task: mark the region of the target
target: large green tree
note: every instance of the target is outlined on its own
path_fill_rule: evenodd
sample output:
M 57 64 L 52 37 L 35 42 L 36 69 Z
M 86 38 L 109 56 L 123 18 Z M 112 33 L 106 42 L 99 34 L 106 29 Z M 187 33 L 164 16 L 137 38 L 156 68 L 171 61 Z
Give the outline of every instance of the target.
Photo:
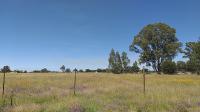
M 189 58 L 189 60 L 187 65 L 188 69 L 189 67 L 191 72 L 192 71 L 194 70 L 198 73 L 200 73 L 200 41 L 196 42 L 190 42 L 186 43 L 186 47 L 184 52 L 185 56 L 183 56 Z
M 163 23 L 156 23 L 154 24 L 150 24 L 146 26 L 135 36 L 133 41 L 131 45 L 130 46 L 130 51 L 133 51 L 140 54 L 140 58 L 139 61 L 140 63 L 144 63 L 148 66 L 152 66 L 152 67 L 156 72 L 160 73 L 162 63 L 167 60 L 172 60 L 176 55 L 179 50 L 180 50 L 181 44 L 178 40 L 176 36 L 176 30 L 168 25 Z
M 124 72 L 127 72 L 128 66 L 130 63 L 130 59 L 128 57 L 126 52 L 122 52 L 121 61 L 122 61 L 123 69 Z

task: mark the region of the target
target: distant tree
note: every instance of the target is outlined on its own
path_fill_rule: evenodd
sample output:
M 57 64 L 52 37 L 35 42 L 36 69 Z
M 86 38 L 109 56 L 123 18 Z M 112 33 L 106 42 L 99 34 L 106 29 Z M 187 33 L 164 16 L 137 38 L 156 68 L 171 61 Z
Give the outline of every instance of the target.
M 95 71 L 100 72 L 106 72 L 106 69 L 101 69 L 99 68 Z
M 109 70 L 116 74 L 118 74 L 122 73 L 123 69 L 123 65 L 124 63 L 125 67 L 127 67 L 130 60 L 128 58 L 126 53 L 124 51 L 123 56 L 123 63 L 120 55 L 121 54 L 117 51 L 116 53 L 113 48 L 110 53 L 108 61 L 109 61 Z
M 73 72 L 76 72 L 74 71 L 78 72 L 78 69 L 74 68 L 76 69 L 73 69 Z
M 2 98 L 4 98 L 5 84 L 5 79 L 6 75 L 5 74 L 9 72 L 11 72 L 11 70 L 9 66 L 5 66 L 0 70 L 4 73 L 3 78 L 2 87 L 3 89 L 2 94 Z
M 89 69 L 85 69 L 85 72 L 91 72 L 93 71 Z
M 45 68 L 43 68 L 42 70 L 41 68 L 41 73 L 46 73 L 51 72 Z
M 7 73 L 12 71 L 11 70 L 9 66 L 4 66 L 1 70 L 3 73 Z
M 116 56 L 114 49 L 111 49 L 111 50 L 108 61 L 109 61 L 109 69 L 112 70 L 114 68 L 115 64 L 115 54 Z
M 60 68 L 61 71 L 64 72 L 65 72 L 65 66 L 63 64 Z
M 36 73 L 40 73 L 42 71 L 40 70 L 34 70 L 31 72 Z
M 66 73 L 70 73 L 71 72 L 70 68 L 66 68 L 65 71 Z
M 133 41 L 131 45 L 130 46 L 130 51 L 133 51 L 140 54 L 140 60 L 139 58 L 140 63 L 146 63 L 147 66 L 152 66 L 152 67 L 156 72 L 160 73 L 161 71 L 161 66 L 164 61 L 168 60 L 172 60 L 176 55 L 178 51 L 180 51 L 181 44 L 178 40 L 176 36 L 176 30 L 168 25 L 163 23 L 156 23 L 154 24 L 150 24 L 146 26 L 135 36 Z
M 25 70 L 24 73 L 27 73 L 27 70 Z
M 123 72 L 127 72 L 128 70 L 128 66 L 130 62 L 130 59 L 128 57 L 126 52 L 122 52 L 122 54 L 121 59 L 123 68 Z
M 19 73 L 23 73 L 23 70 L 14 70 L 13 72 Z
M 79 71 L 80 73 L 84 72 L 81 68 Z
M 178 61 L 176 67 L 177 65 L 177 71 L 185 72 L 186 70 L 186 63 L 183 61 Z
M 117 50 L 115 57 L 115 61 L 112 72 L 118 74 L 122 73 L 123 69 L 121 58 L 121 57 L 118 51 Z
M 139 69 L 138 64 L 136 60 L 133 64 L 132 69 L 133 72 L 138 73 L 140 71 L 140 67 Z
M 176 73 L 176 63 L 169 60 L 167 60 L 163 62 L 162 65 L 162 72 L 165 74 L 172 74 Z

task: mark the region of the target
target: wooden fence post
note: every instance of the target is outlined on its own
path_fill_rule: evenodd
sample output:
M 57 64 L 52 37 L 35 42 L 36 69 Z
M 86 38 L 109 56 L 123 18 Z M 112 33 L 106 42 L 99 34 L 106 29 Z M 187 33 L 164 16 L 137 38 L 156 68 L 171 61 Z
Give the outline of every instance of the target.
M 74 82 L 74 95 L 76 95 L 76 77 L 77 69 L 75 67 L 75 71 Z
M 5 85 L 5 73 L 4 71 L 3 78 L 3 83 L 2 87 L 3 85 L 2 97 L 3 99 L 4 97 Z
M 146 90 L 146 76 L 145 78 L 146 73 L 145 72 L 145 68 L 143 66 L 143 92 L 145 96 Z
M 10 105 L 13 106 L 13 102 L 14 92 L 12 90 L 10 98 Z

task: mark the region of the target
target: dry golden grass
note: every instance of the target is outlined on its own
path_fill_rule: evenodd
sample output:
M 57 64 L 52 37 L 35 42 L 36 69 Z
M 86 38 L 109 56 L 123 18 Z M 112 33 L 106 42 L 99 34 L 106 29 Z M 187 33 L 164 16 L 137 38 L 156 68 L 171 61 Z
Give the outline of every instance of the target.
M 3 99 L 0 99 L 0 111 L 9 112 L 84 112 L 151 112 L 200 112 L 200 76 L 194 75 L 158 75 L 152 74 L 146 76 L 146 94 L 144 97 L 143 90 L 143 80 L 141 74 L 125 74 L 117 75 L 105 73 L 82 73 L 77 75 L 77 94 L 75 97 L 73 94 L 73 82 L 74 74 L 51 73 L 37 74 L 16 74 L 12 73 L 6 75 L 6 96 L 5 104 L 3 107 Z M 14 106 L 10 106 L 10 99 L 11 91 L 14 91 Z M 0 75 L 0 88 L 2 87 L 2 75 Z M 0 91 L 2 93 L 2 88 Z

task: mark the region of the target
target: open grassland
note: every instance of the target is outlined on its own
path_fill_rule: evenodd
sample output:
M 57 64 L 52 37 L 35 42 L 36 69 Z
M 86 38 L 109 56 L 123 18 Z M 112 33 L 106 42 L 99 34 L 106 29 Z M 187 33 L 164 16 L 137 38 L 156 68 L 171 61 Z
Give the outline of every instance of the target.
M 3 100 L 0 96 L 0 111 L 11 112 L 200 112 L 200 76 L 194 75 L 146 75 L 146 94 L 144 97 L 143 90 L 143 79 L 141 74 L 128 74 L 116 75 L 104 73 L 79 73 L 77 76 L 77 94 L 75 97 L 73 94 L 73 84 L 74 74 L 70 73 L 70 74 L 53 73 L 43 74 L 16 74 L 12 73 L 6 75 L 6 92 L 5 90 L 6 96 L 5 104 L 3 107 Z M 10 106 L 10 99 L 11 91 L 15 92 L 14 93 L 14 106 Z M 0 88 L 1 86 L 0 95 L 2 92 L 2 73 L 0 76 Z

